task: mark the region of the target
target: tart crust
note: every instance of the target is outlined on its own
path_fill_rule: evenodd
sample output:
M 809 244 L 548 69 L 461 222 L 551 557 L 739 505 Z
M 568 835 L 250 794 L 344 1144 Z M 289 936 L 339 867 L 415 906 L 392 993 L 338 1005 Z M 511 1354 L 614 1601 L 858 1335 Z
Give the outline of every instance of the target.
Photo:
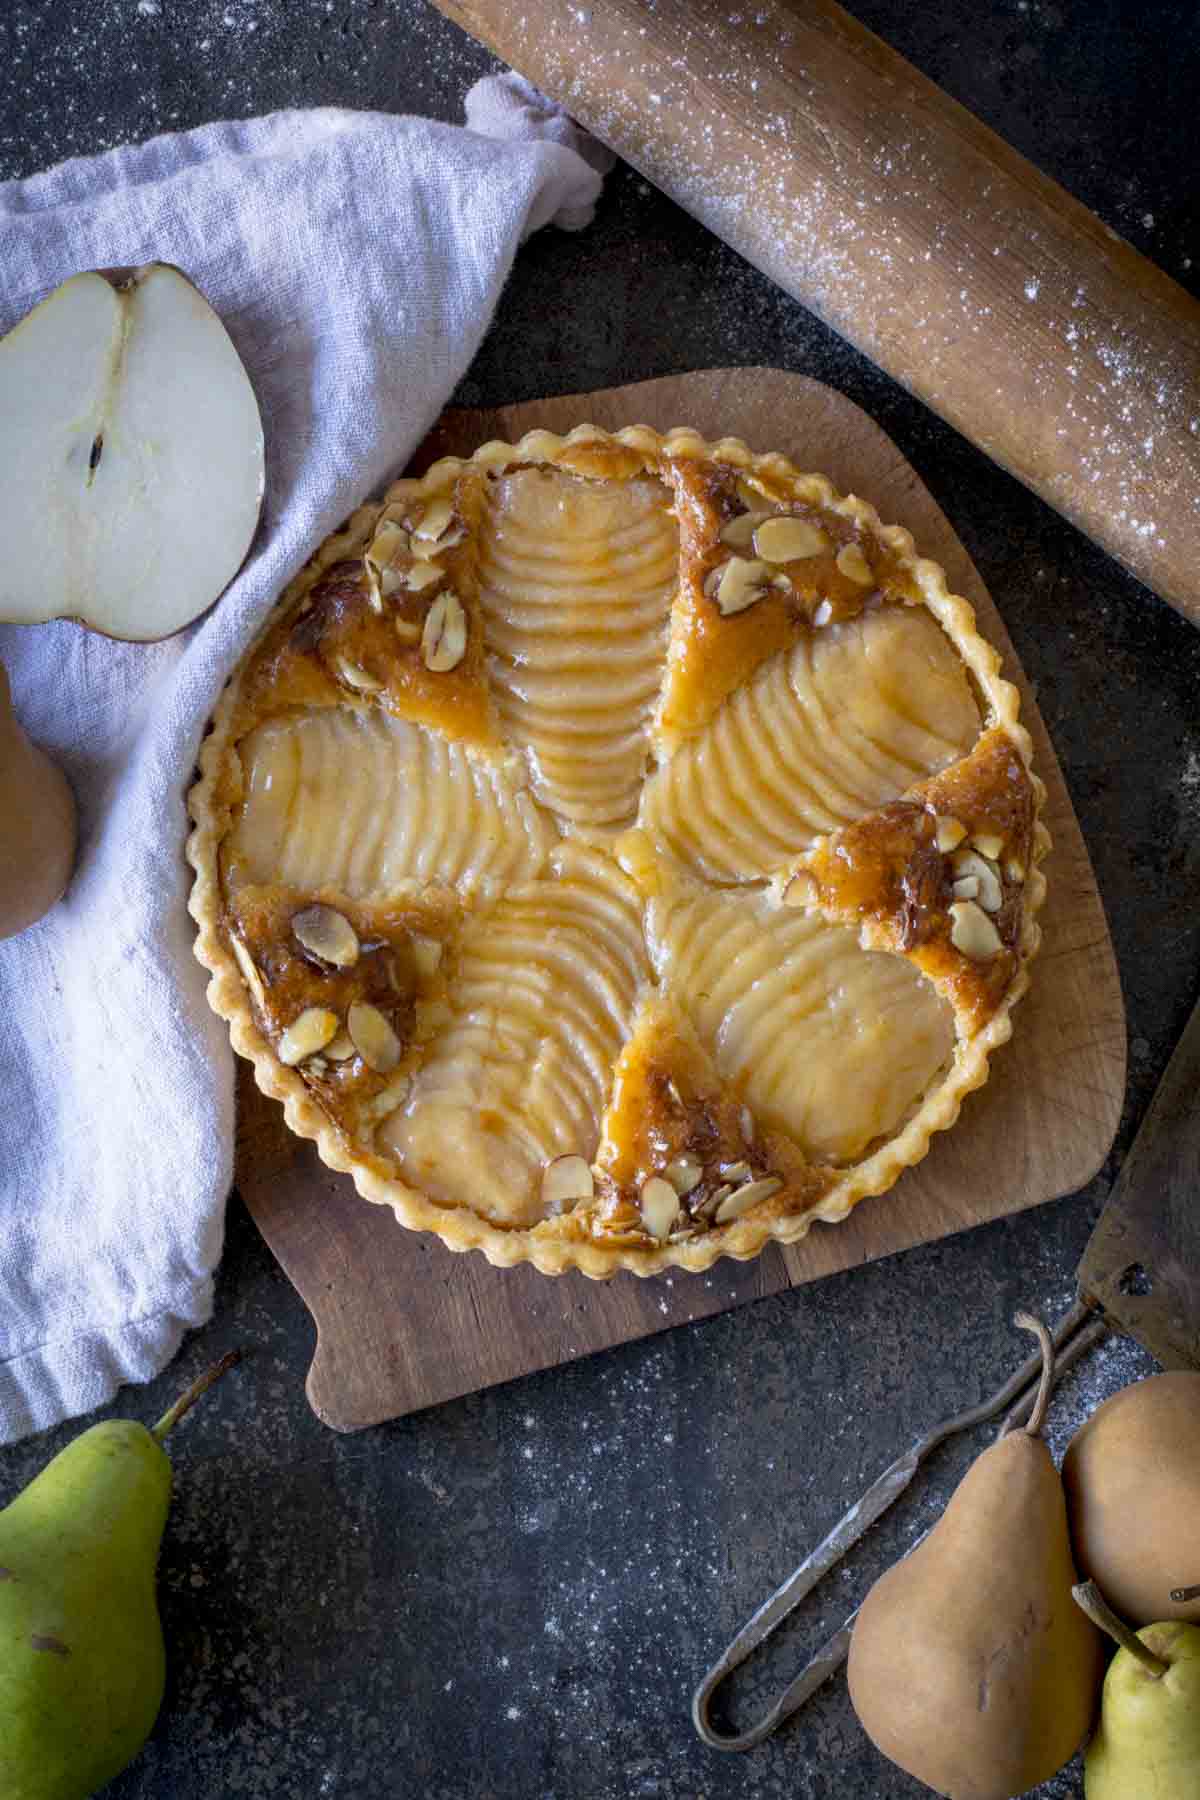
M 288 1126 L 407 1228 L 435 1232 L 452 1251 L 480 1250 L 498 1267 L 529 1261 L 548 1276 L 574 1267 L 591 1277 L 707 1269 L 720 1256 L 751 1259 L 769 1242 L 796 1243 L 816 1221 L 841 1221 L 863 1197 L 884 1193 L 957 1118 L 965 1096 L 986 1082 L 990 1054 L 1012 1034 L 1011 1010 L 1027 989 L 1046 885 L 1040 866 L 1050 844 L 1018 698 L 966 600 L 949 592 L 941 566 L 918 555 L 906 529 L 882 524 L 872 506 L 774 454 L 756 455 L 735 437 L 709 444 L 692 431 L 630 427 L 614 435 L 584 424 L 565 437 L 534 430 L 515 444 L 487 443 L 470 459 L 447 458 L 356 511 L 287 588 L 223 693 L 200 752 L 200 775 L 189 796 L 196 955 L 211 974 L 207 995 L 264 1092 L 282 1102 Z M 290 903 L 286 882 L 228 893 L 223 868 L 245 792 L 238 745 L 254 723 L 306 707 L 396 701 L 391 712 L 495 753 L 506 738 L 483 660 L 478 572 L 465 546 L 450 546 L 469 644 L 457 667 L 429 677 L 420 660 L 417 626 L 401 621 L 396 641 L 409 654 L 395 697 L 370 667 L 379 633 L 360 603 L 364 555 L 386 521 L 451 496 L 470 534 L 489 481 L 529 469 L 558 470 L 588 483 L 670 478 L 679 528 L 679 571 L 652 740 L 664 760 L 696 741 L 730 696 L 791 646 L 860 611 L 864 587 L 932 615 L 964 664 L 984 721 L 973 748 L 863 817 L 833 828 L 752 883 L 765 905 L 784 912 L 799 899 L 812 919 L 856 937 L 862 952 L 902 958 L 934 988 L 954 1018 L 953 1051 L 890 1135 L 843 1159 L 802 1154 L 787 1133 L 756 1122 L 741 1090 L 717 1073 L 695 1018 L 645 977 L 615 1068 L 595 1157 L 596 1198 L 583 1208 L 519 1225 L 435 1198 L 400 1178 L 397 1162 L 364 1140 L 388 1100 L 388 1072 L 370 1071 L 357 1086 L 323 1058 L 307 1077 L 279 1056 L 282 1021 L 251 997 L 248 941 Z M 758 496 L 765 511 L 782 510 L 816 530 L 823 549 L 741 610 L 715 605 L 729 519 Z M 396 945 L 450 941 L 462 908 L 449 888 L 372 908 L 323 886 L 302 899 L 342 909 L 374 946 L 365 1001 L 379 998 L 379 957 Z M 702 1188 L 704 1211 L 680 1207 L 681 1231 L 661 1242 L 642 1220 L 636 1196 L 669 1156 L 676 1171 L 708 1157 L 736 1179 Z M 349 695 L 289 647 L 320 583 L 324 620 L 355 689 L 368 673 L 366 694 Z M 671 914 L 646 833 L 638 828 L 606 843 L 657 911 Z M 439 1004 L 438 978 L 405 965 L 404 1018 Z M 983 845 L 1004 892 L 981 915 L 975 841 Z M 960 952 L 980 914 L 1000 944 L 994 956 Z M 742 1214 L 728 1191 L 759 1182 Z M 966 884 L 951 914 L 947 884 L 957 874 Z M 867 583 L 855 547 L 871 552 Z

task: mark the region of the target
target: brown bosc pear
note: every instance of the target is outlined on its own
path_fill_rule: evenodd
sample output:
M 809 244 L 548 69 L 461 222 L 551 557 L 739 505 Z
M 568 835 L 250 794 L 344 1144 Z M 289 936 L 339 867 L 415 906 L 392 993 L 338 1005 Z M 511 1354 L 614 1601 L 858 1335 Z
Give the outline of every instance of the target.
M 63 773 L 28 739 L 13 710 L 7 673 L 0 663 L 0 940 L 14 936 L 39 920 L 62 895 L 71 875 L 76 847 L 76 810 L 73 796 Z
M 1072 1600 L 1075 1580 L 1061 1480 L 1040 1434 L 1053 1381 L 1053 1348 L 1045 1325 L 1022 1312 L 1014 1322 L 1037 1333 L 1043 1352 L 1042 1383 L 1027 1428 L 1005 1433 L 976 1459 L 929 1536 L 873 1586 L 857 1616 L 849 1654 L 848 1675 L 852 1703 L 868 1736 L 889 1759 L 951 1800 L 1009 1800 L 1052 1776 L 1077 1751 L 1093 1720 L 1105 1658 L 1101 1636 Z

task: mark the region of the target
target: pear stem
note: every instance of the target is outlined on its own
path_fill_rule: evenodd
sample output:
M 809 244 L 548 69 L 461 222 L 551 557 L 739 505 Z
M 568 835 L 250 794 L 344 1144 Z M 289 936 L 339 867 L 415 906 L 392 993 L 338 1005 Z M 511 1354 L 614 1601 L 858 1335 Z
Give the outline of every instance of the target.
M 1093 1580 L 1072 1587 L 1073 1599 L 1096 1626 L 1117 1642 L 1119 1646 L 1137 1659 L 1155 1679 L 1161 1679 L 1171 1665 L 1148 1648 L 1135 1633 L 1111 1608 Z
M 1047 1326 L 1042 1320 L 1025 1311 L 1019 1311 L 1014 1316 L 1013 1324 L 1037 1336 L 1042 1352 L 1042 1369 L 1038 1390 L 1031 1415 L 1024 1428 L 1027 1435 L 1038 1438 L 1044 1425 L 1055 1375 L 1055 1352 L 1052 1338 Z
M 239 1349 L 228 1353 L 206 1371 L 179 1397 L 151 1430 L 151 1436 L 161 1444 L 164 1438 L 205 1393 L 229 1370 L 241 1361 L 242 1353 Z

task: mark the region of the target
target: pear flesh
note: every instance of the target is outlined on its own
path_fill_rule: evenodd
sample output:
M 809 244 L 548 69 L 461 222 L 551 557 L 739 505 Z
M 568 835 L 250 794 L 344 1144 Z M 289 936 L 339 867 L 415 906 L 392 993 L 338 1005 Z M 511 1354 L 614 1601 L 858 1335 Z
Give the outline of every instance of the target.
M 1038 1435 L 1053 1363 L 1048 1337 L 1041 1326 L 1045 1365 L 1042 1394 L 1029 1430 L 1005 1434 L 976 1459 L 928 1536 L 874 1585 L 858 1613 L 849 1650 L 848 1677 L 851 1701 L 868 1736 L 889 1760 L 952 1800 L 1009 1800 L 1052 1776 L 1077 1751 L 1093 1719 L 1103 1663 L 1102 1635 L 1072 1601 L 1074 1580 L 1063 1488 L 1049 1451 Z
M 1133 1795 L 1155 1800 L 1200 1800 L 1200 1627 L 1172 1619 L 1152 1624 L 1137 1632 L 1138 1640 L 1169 1665 L 1162 1675 L 1154 1675 L 1127 1649 L 1118 1650 L 1105 1677 L 1100 1723 L 1085 1755 L 1085 1800 L 1132 1800 Z
M 120 1419 L 95 1426 L 70 1443 L 0 1515 L 0 1793 L 8 1800 L 85 1800 L 123 1769 L 142 1747 L 159 1712 L 165 1681 L 165 1654 L 155 1592 L 156 1562 L 169 1506 L 171 1474 L 169 1459 L 152 1434 L 140 1424 Z
M 135 271 L 77 274 L 53 292 L 0 342 L 0 619 L 23 624 L 70 616 L 111 637 L 154 641 L 179 630 L 215 601 L 241 565 L 256 528 L 264 489 L 263 433 L 257 402 L 240 358 L 214 310 L 178 269 L 153 263 Z
M 1178 1618 L 1200 1624 L 1200 1373 L 1174 1370 L 1131 1384 L 1106 1400 L 1081 1427 L 1069 1445 L 1063 1465 L 1073 1543 L 1080 1573 L 1094 1580 L 1115 1612 L 1136 1626 Z M 1174 1594 L 1194 1589 L 1190 1599 L 1175 1600 Z

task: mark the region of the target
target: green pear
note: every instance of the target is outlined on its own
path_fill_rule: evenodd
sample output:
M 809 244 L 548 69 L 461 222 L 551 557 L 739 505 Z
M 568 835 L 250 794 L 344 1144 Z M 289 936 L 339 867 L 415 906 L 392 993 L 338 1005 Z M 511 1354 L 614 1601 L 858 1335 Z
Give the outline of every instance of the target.
M 85 1800 L 126 1767 L 146 1742 L 160 1708 L 165 1680 L 165 1654 L 156 1598 L 156 1564 L 170 1501 L 172 1470 L 161 1439 L 237 1355 L 202 1376 L 152 1430 L 127 1419 L 96 1424 L 73 1441 L 0 1514 L 0 1790 L 5 1800 Z
M 1089 1582 L 1074 1590 L 1082 1608 L 1122 1646 L 1111 1662 L 1104 1681 L 1099 1724 L 1085 1754 L 1085 1796 L 1093 1800 L 1200 1800 L 1200 1626 L 1175 1619 L 1147 1625 L 1136 1634 L 1108 1609 L 1094 1583 Z
M 1009 1800 L 1052 1776 L 1075 1753 L 1091 1724 L 1101 1680 L 1104 1640 L 1071 1601 L 1074 1581 L 1063 1489 L 1041 1431 L 1053 1376 L 1053 1347 L 1044 1324 L 1020 1313 L 1015 1322 L 1038 1333 L 1044 1354 L 1042 1382 L 1029 1426 L 1003 1435 L 974 1461 L 932 1532 L 870 1589 L 854 1624 L 847 1669 L 851 1702 L 867 1735 L 890 1760 L 951 1800 Z

